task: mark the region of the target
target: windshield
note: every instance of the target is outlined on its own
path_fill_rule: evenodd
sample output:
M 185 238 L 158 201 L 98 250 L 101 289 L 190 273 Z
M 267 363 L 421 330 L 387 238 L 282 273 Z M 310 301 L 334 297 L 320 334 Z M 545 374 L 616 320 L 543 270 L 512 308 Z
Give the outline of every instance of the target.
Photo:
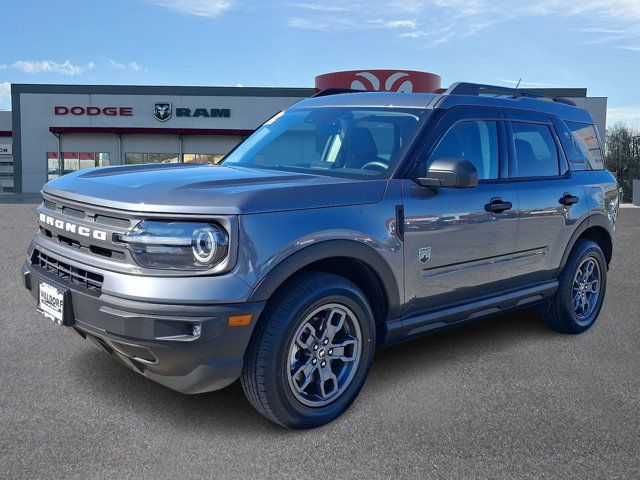
M 389 175 L 416 134 L 418 127 L 428 111 L 424 109 L 337 107 L 317 107 L 313 108 L 295 108 L 279 113 L 267 122 L 225 158 L 224 164 L 278 170 L 299 171 L 307 173 L 364 178 L 383 178 Z

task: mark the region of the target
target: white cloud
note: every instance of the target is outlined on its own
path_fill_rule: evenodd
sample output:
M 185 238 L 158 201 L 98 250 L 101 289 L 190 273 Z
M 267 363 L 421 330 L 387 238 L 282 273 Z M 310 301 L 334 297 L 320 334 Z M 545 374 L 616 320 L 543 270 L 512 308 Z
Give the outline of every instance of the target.
M 534 3 L 526 0 L 370 0 L 361 4 L 354 4 L 352 0 L 327 0 L 323 3 L 291 3 L 287 6 L 295 12 L 289 20 L 290 27 L 330 32 L 349 29 L 364 30 L 387 28 L 393 31 L 393 35 L 404 39 L 417 41 L 427 48 L 472 36 L 480 31 L 509 20 L 552 16 L 562 19 L 578 16 L 585 27 L 573 32 L 589 36 L 580 39 L 581 43 L 619 45 L 622 41 L 629 42 L 640 38 L 640 0 L 553 0 L 540 0 Z
M 149 2 L 176 11 L 180 13 L 198 16 L 214 18 L 220 15 L 234 7 L 236 2 L 233 0 L 146 0 Z
M 289 18 L 288 25 L 295 28 L 310 30 L 325 31 L 337 29 L 356 28 L 356 25 L 348 18 L 340 19 L 342 18 L 317 18 L 299 17 Z
M 588 28 L 583 28 L 579 30 L 580 32 L 587 33 L 594 33 L 615 34 L 622 34 L 626 32 L 624 30 L 616 29 L 611 29 L 600 27 L 586 27 Z
M 601 36 L 590 39 L 585 42 L 588 45 L 597 45 L 618 42 L 630 38 L 626 35 L 604 35 L 606 36 Z
M 120 69 L 127 70 L 131 70 L 136 72 L 144 70 L 144 67 L 139 63 L 135 61 L 127 62 L 118 62 L 112 59 L 108 59 L 108 63 L 113 67 Z
M 626 124 L 629 124 L 640 127 L 640 106 L 629 106 L 627 107 L 611 107 L 607 109 L 607 124 L 612 125 L 618 122 L 622 122 Z
M 540 0 L 537 2 L 528 4 L 522 8 L 522 12 L 540 15 L 587 16 L 593 21 L 599 18 L 612 18 L 621 19 L 625 21 L 635 21 L 640 20 L 640 3 L 636 0 L 583 0 L 579 2 L 568 0 Z
M 290 19 L 288 26 L 329 32 L 349 29 L 358 30 L 391 29 L 396 37 L 408 39 L 421 39 L 425 49 L 446 43 L 456 37 L 464 38 L 499 21 L 508 15 L 509 8 L 495 9 L 487 0 L 370 0 L 364 5 L 355 5 L 349 0 L 329 0 L 324 4 L 295 3 L 288 6 L 301 13 Z M 304 15 L 305 10 L 313 11 L 313 14 Z
M 6 64 L 0 65 L 0 69 L 15 69 L 27 74 L 52 73 L 56 73 L 64 75 L 75 76 L 81 75 L 87 71 L 95 68 L 95 64 L 92 61 L 84 65 L 80 65 L 72 64 L 68 59 L 63 63 L 58 63 L 51 60 L 41 60 L 31 61 L 19 60 L 11 64 Z
M 11 93 L 11 84 L 8 82 L 0 82 L 0 99 L 7 99 L 10 97 Z
M 351 6 L 328 5 L 317 3 L 293 3 L 288 6 L 314 11 L 331 12 L 344 12 L 352 10 Z
M 386 21 L 381 22 L 381 25 L 387 28 L 406 28 L 413 29 L 417 28 L 417 23 L 413 20 L 393 20 L 384 22 Z
M 488 6 L 486 2 L 482 0 L 435 0 L 435 4 L 440 7 L 448 9 L 453 16 L 462 17 L 477 15 L 487 10 Z

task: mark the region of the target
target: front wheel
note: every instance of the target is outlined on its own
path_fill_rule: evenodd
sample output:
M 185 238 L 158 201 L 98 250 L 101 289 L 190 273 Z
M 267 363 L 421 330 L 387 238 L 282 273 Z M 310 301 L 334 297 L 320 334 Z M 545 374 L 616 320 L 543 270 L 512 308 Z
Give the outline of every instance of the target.
M 332 421 L 345 411 L 357 396 L 365 381 L 373 358 L 376 343 L 374 317 L 366 297 L 356 285 L 343 277 L 319 272 L 307 272 L 295 280 L 290 289 L 277 298 L 253 336 L 246 354 L 241 383 L 248 400 L 257 410 L 272 421 L 289 428 L 313 428 Z
M 604 254 L 598 244 L 590 240 L 579 240 L 575 245 L 559 278 L 559 286 L 549 308 L 543 315 L 546 325 L 557 332 L 575 334 L 583 332 L 592 326 L 598 316 L 602 306 L 606 289 L 607 279 L 607 264 Z

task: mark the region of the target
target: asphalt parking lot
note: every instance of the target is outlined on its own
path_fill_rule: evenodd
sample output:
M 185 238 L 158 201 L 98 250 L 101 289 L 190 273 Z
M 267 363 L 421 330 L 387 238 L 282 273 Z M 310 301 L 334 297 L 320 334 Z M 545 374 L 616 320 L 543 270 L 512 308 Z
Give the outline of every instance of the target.
M 114 362 L 73 333 L 55 326 L 35 312 L 35 302 L 19 283 L 18 270 L 35 225 L 34 204 L 0 204 L 0 308 L 2 313 L 0 343 L 0 479 L 179 478 L 352 478 L 551 479 L 640 478 L 640 209 L 621 209 L 606 301 L 598 322 L 589 332 L 578 336 L 561 335 L 546 329 L 536 312 L 529 310 L 488 320 L 379 351 L 369 379 L 357 401 L 344 416 L 324 428 L 303 432 L 286 431 L 266 421 L 247 404 L 238 382 L 223 391 L 189 397 L 164 388 Z

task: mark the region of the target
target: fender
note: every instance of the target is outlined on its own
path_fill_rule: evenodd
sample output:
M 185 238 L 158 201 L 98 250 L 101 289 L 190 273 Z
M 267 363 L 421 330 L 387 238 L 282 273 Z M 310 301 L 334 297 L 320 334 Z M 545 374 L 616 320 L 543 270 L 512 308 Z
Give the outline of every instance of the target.
M 396 278 L 385 259 L 374 249 L 361 243 L 350 240 L 327 240 L 304 248 L 294 253 L 283 260 L 266 274 L 250 295 L 248 302 L 267 301 L 281 284 L 295 273 L 314 262 L 335 257 L 349 257 L 360 261 L 369 267 L 379 278 L 386 293 L 389 308 L 388 319 L 392 319 L 398 316 L 401 309 L 400 293 Z
M 599 226 L 604 228 L 607 232 L 610 238 L 613 238 L 611 223 L 604 214 L 591 214 L 578 225 L 572 235 L 564 252 L 561 263 L 557 271 L 558 273 L 562 271 L 575 244 L 580 236 L 590 227 Z

